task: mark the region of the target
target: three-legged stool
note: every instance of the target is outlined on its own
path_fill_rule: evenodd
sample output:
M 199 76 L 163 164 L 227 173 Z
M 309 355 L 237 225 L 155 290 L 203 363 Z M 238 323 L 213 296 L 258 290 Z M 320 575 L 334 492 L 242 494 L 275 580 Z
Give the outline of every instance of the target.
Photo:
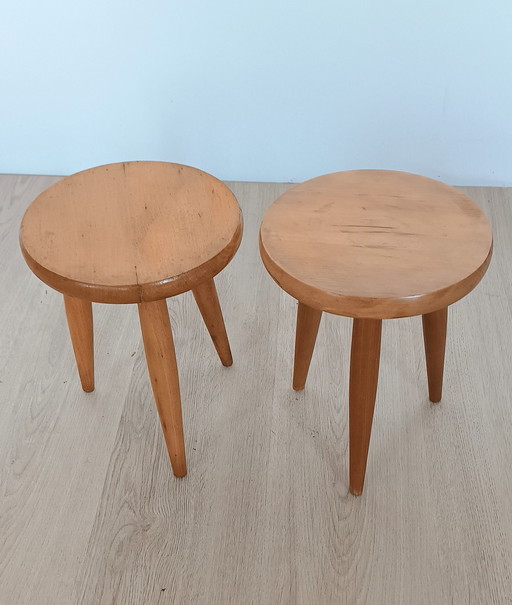
M 310 180 L 287 191 L 265 212 L 260 233 L 260 250 L 263 261 L 272 278 L 287 292 L 299 301 L 296 334 L 293 389 L 304 389 L 322 311 L 353 318 L 349 397 L 349 423 L 350 491 L 356 495 L 362 494 L 378 380 L 382 319 L 422 315 L 430 401 L 437 402 L 441 400 L 448 306 L 469 293 L 479 283 L 487 268 L 492 254 L 492 234 L 488 221 L 477 205 L 459 191 L 434 180 L 402 172 L 362 170 L 329 174 Z
M 241 241 L 243 217 L 233 193 L 221 182 L 210 175 L 190 167 L 161 162 L 129 162 L 101 166 L 64 178 L 38 196 L 25 212 L 20 231 L 21 250 L 30 268 L 42 281 L 63 294 L 70 333 L 82 386 L 85 391 L 94 391 L 93 329 L 92 302 L 121 304 L 137 302 L 149 374 L 173 471 L 178 478 L 186 475 L 186 464 L 178 373 L 166 299 L 191 289 L 222 363 L 228 367 L 233 361 L 213 278 L 233 257 Z

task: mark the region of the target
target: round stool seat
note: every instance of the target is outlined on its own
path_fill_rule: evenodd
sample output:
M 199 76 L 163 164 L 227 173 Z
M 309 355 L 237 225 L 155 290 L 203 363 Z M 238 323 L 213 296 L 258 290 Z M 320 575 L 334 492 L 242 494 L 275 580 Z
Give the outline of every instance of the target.
M 270 274 L 281 287 L 293 296 L 314 309 L 356 318 L 384 319 L 425 314 L 447 306 L 460 299 L 476 286 L 486 271 L 492 252 L 492 232 L 485 215 L 468 197 L 455 189 L 431 179 L 403 172 L 375 170 L 358 170 L 330 174 L 312 179 L 289 190 L 270 206 L 263 219 L 260 234 L 260 248 L 263 261 Z
M 114 303 L 130 303 L 160 300 L 189 290 L 220 272 L 235 254 L 242 236 L 242 219 L 238 204 L 233 194 L 223 183 L 205 172 L 190 167 L 164 162 L 128 162 L 101 166 L 66 177 L 42 193 L 29 207 L 22 221 L 20 239 L 23 254 L 32 271 L 47 284 L 66 295 L 95 302 Z

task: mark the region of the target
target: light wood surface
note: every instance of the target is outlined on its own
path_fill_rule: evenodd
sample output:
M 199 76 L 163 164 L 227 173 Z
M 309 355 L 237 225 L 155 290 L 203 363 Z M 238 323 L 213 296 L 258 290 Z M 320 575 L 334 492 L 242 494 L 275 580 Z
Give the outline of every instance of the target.
M 65 310 L 71 339 L 82 387 L 85 392 L 92 392 L 94 389 L 94 345 L 93 322 L 92 304 L 91 302 L 73 298 L 68 296 L 64 296 Z
M 445 357 L 445 351 L 447 328 L 448 307 L 438 311 L 428 314 L 422 316 L 426 362 L 428 380 L 429 398 L 431 402 L 436 403 L 440 402 L 442 395 L 443 378 Z
M 215 280 L 211 279 L 195 287 L 192 291 L 197 304 L 216 350 L 223 365 L 227 367 L 232 365 L 233 361 L 222 313 L 214 281 Z
M 68 295 L 97 302 L 130 303 L 157 300 L 179 294 L 216 275 L 232 258 L 240 243 L 242 231 L 242 220 L 238 204 L 230 190 L 213 176 L 191 167 L 161 162 L 126 162 L 92 168 L 63 179 L 41 194 L 29 207 L 23 219 L 20 232 L 20 242 L 25 259 L 35 274 L 47 284 Z
M 172 468 L 175 476 L 182 477 L 187 474 L 185 455 L 185 451 L 179 380 L 173 338 L 166 300 L 149 302 L 138 304 L 142 335 L 149 375 Z
M 345 316 L 382 319 L 417 315 L 432 312 L 455 302 L 472 290 L 485 273 L 492 251 L 492 234 L 487 219 L 479 207 L 461 192 L 431 179 L 402 172 L 371 170 L 360 170 L 335 173 L 312 179 L 289 190 L 266 210 L 260 233 L 260 247 L 262 258 L 270 274 L 283 289 L 312 308 Z
M 382 320 L 368 319 L 354 319 L 352 331 L 352 341 L 350 363 L 349 406 L 349 436 L 350 492 L 355 495 L 360 495 L 363 490 L 371 434 L 378 380 L 381 344 Z
M 421 318 L 383 322 L 379 383 L 364 494 L 357 499 L 348 493 L 348 395 L 351 319 L 323 314 L 305 391 L 291 389 L 296 302 L 273 283 L 258 257 L 258 230 L 264 210 L 287 189 L 286 185 L 231 183 L 244 213 L 246 235 L 234 260 L 216 279 L 235 362 L 228 370 L 219 363 L 191 293 L 168 300 L 179 367 L 189 471 L 183 480 L 173 478 L 153 401 L 135 305 L 96 305 L 94 309 L 97 389 L 84 394 L 78 381 L 61 296 L 30 274 L 19 252 L 17 228 L 26 205 L 57 178 L 0 175 L 0 283 L 5 296 L 0 297 L 0 602 L 9 605 L 171 605 L 313 605 L 508 604 L 512 593 L 512 373 L 512 189 L 463 188 L 490 217 L 495 237 L 494 258 L 483 281 L 472 294 L 451 307 L 442 405 L 428 404 Z

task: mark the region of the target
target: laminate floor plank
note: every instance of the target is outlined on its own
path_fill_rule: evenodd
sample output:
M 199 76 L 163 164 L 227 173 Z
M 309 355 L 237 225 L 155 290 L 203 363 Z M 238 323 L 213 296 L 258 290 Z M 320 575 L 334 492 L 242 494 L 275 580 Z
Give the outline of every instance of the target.
M 82 393 L 69 340 L 61 297 L 36 279 L 26 267 L 18 249 L 18 224 L 28 203 L 57 177 L 2 175 L 0 183 L 0 365 L 0 605 L 178 604 L 182 605 L 289 604 L 512 604 L 512 372 L 512 189 L 462 188 L 485 210 L 493 225 L 496 249 L 487 276 L 473 293 L 450 308 L 443 399 L 439 405 L 429 403 L 420 318 L 383 321 L 380 376 L 364 494 L 357 499 L 348 493 L 348 380 L 351 320 L 324 313 L 305 391 L 291 390 L 296 303 L 275 284 L 263 268 L 258 253 L 258 227 L 265 208 L 290 185 L 262 183 L 229 183 L 243 208 L 245 232 L 240 252 L 216 281 L 234 359 L 233 367 L 222 367 L 190 292 L 168 301 L 181 383 L 188 475 L 180 480 L 172 475 L 150 387 L 135 305 L 95 305 L 96 392 Z

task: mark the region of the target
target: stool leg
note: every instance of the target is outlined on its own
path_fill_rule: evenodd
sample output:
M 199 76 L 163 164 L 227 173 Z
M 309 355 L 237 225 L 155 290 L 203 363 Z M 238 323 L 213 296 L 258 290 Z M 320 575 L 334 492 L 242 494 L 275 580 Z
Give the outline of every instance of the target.
M 299 301 L 297 312 L 296 334 L 293 378 L 292 385 L 294 390 L 299 391 L 304 389 L 316 340 L 320 322 L 322 316 L 322 312 L 312 308 L 300 302 Z
M 222 313 L 213 277 L 192 290 L 193 294 L 206 326 L 209 332 L 216 350 L 223 365 L 226 366 L 231 366 L 233 361 Z
M 430 402 L 436 403 L 441 400 L 444 368 L 448 308 L 446 307 L 438 311 L 423 315 L 422 317 L 428 381 L 429 395 Z
M 82 387 L 85 392 L 92 392 L 94 389 L 94 356 L 92 303 L 88 301 L 71 297 L 64 295 L 64 299 L 67 321 Z
M 167 448 L 175 477 L 182 477 L 186 475 L 186 464 L 179 381 L 172 332 L 166 303 L 166 299 L 138 304 L 139 314 L 148 370 Z
M 349 391 L 349 438 L 350 488 L 351 494 L 360 495 L 363 489 L 377 388 L 380 356 L 381 332 L 382 320 L 368 319 L 354 319 L 353 324 Z

